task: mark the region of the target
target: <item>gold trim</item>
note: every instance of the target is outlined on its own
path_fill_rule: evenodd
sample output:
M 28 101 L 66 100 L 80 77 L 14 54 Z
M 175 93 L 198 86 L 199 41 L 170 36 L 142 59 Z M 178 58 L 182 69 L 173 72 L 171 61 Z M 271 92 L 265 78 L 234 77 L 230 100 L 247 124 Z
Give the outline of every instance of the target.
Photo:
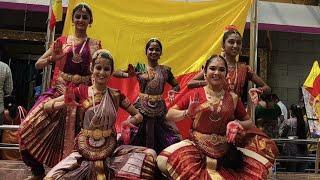
M 145 100 L 152 101 L 159 101 L 163 99 L 162 96 L 163 95 L 152 95 L 141 93 L 139 95 L 140 98 Z
M 93 130 L 82 129 L 81 131 L 82 131 L 84 136 L 86 137 L 90 137 L 95 139 L 99 139 L 103 137 L 105 138 L 110 136 L 111 135 L 113 131 L 112 129 L 104 130 L 97 129 Z
M 75 83 L 75 84 L 86 83 L 90 81 L 91 77 L 90 75 L 86 76 L 81 76 L 77 74 L 74 75 L 62 72 L 61 70 L 59 74 L 61 78 L 65 81 Z

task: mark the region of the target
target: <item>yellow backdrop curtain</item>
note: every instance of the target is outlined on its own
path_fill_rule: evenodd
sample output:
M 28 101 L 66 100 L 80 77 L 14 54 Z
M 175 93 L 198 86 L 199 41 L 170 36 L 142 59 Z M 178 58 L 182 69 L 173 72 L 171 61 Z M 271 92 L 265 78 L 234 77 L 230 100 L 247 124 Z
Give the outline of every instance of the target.
M 249 8 L 251 4 L 251 0 L 212 0 L 193 2 L 158 0 L 69 0 L 68 10 L 63 33 L 67 35 L 73 34 L 72 19 L 72 10 L 78 3 L 83 2 L 87 3 L 91 8 L 93 12 L 93 23 L 91 28 L 88 28 L 88 35 L 93 38 L 101 40 L 103 48 L 110 50 L 115 60 L 116 69 L 126 69 L 127 64 L 146 63 L 145 48 L 145 44 L 150 38 L 155 37 L 161 41 L 163 46 L 163 54 L 160 60 L 160 64 L 168 65 L 172 68 L 174 75 L 179 76 L 191 72 L 199 71 L 207 58 L 214 53 L 220 53 L 223 30 L 225 26 L 232 24 L 237 26 L 240 32 L 243 32 Z

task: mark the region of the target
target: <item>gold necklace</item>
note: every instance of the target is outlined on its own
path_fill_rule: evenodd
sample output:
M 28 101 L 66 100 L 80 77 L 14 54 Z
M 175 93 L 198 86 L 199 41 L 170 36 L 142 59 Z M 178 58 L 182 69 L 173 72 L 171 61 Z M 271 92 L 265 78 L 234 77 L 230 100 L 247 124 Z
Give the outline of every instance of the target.
M 209 116 L 209 119 L 214 122 L 222 120 L 221 119 L 221 115 L 220 113 L 222 109 L 222 105 L 225 93 L 224 89 L 217 93 L 213 91 L 207 86 L 205 86 L 204 88 L 206 95 L 207 93 L 207 98 L 211 107 L 211 111 L 212 110 Z M 217 104 L 218 104 L 216 108 L 213 107 Z
M 75 50 L 75 38 L 72 42 L 72 44 L 73 56 L 72 61 L 77 64 L 82 62 L 83 61 L 81 56 L 82 54 L 82 52 L 87 42 L 88 38 L 86 37 L 84 42 L 83 43 L 79 52 L 80 53 L 76 53 Z
M 234 92 L 237 84 L 238 70 L 238 66 L 236 61 L 235 66 L 235 76 L 233 76 L 234 78 L 233 77 L 233 82 L 231 81 L 232 77 L 231 76 L 231 72 L 228 73 L 227 76 L 228 85 L 230 90 Z M 229 66 L 227 67 L 232 67 L 230 66 Z

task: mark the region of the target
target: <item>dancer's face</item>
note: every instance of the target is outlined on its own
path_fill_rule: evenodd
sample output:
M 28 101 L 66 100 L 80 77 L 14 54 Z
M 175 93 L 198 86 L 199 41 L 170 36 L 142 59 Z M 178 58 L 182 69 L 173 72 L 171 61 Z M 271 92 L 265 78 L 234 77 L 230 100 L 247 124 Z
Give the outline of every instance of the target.
M 86 11 L 82 11 L 82 9 L 77 10 L 74 14 L 73 18 L 73 22 L 75 26 L 76 29 L 81 30 L 86 30 L 91 21 L 91 18 L 88 12 Z
M 161 49 L 158 43 L 156 42 L 152 42 L 148 48 L 147 47 L 147 51 L 146 54 L 148 59 L 151 60 L 156 61 L 160 58 L 161 54 Z
M 224 45 L 224 49 L 225 53 L 234 57 L 238 55 L 241 51 L 242 47 L 242 38 L 238 35 L 240 34 L 235 33 L 231 33 L 233 34 L 230 34 L 228 38 L 225 40 Z
M 207 81 L 209 85 L 214 86 L 220 85 L 222 86 L 225 81 L 226 75 L 226 67 L 224 61 L 217 57 L 208 65 L 206 73 L 206 81 Z
M 105 86 L 107 82 L 110 78 L 112 73 L 112 69 L 111 64 L 109 59 L 107 59 L 100 57 L 95 62 L 95 64 L 93 68 L 93 74 L 92 74 L 94 81 L 94 83 L 105 84 Z

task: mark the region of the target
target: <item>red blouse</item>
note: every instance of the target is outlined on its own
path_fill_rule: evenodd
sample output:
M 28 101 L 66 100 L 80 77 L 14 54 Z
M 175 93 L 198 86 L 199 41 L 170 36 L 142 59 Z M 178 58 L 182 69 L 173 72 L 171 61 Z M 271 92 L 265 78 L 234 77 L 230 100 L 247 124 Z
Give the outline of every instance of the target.
M 234 103 L 233 98 L 230 92 L 226 92 L 222 101 L 221 111 L 219 113 L 210 111 L 210 108 L 205 108 L 205 107 L 209 107 L 207 103 L 208 102 L 205 93 L 204 88 L 200 88 L 192 89 L 177 102 L 178 109 L 187 109 L 190 101 L 190 96 L 192 100 L 195 94 L 199 94 L 199 99 L 200 105 L 206 109 L 198 113 L 193 120 L 193 124 L 192 128 L 197 131 L 201 133 L 208 134 L 212 134 L 212 133 L 221 135 L 225 135 L 226 131 L 226 127 L 229 122 L 237 119 L 241 121 L 247 114 L 245 110 L 244 106 L 238 97 L 236 108 L 234 108 Z M 217 121 L 216 119 L 212 120 L 211 115 L 215 113 L 218 115 Z M 214 105 L 214 110 L 218 105 L 218 104 Z

